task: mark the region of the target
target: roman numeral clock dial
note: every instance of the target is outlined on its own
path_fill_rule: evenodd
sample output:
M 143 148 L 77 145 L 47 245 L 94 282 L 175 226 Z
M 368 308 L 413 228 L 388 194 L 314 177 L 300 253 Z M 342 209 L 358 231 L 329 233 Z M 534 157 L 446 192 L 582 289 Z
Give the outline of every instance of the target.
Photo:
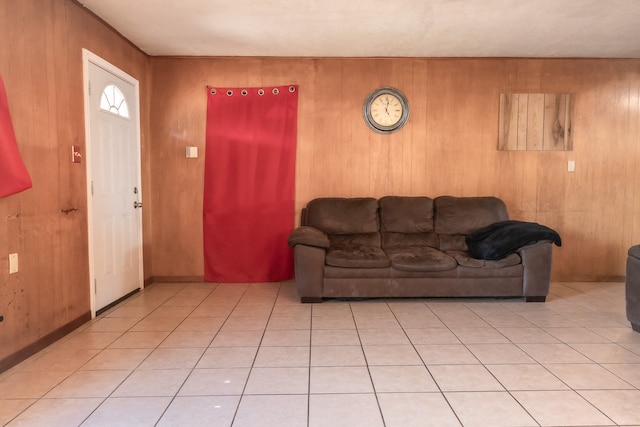
M 374 131 L 380 133 L 391 133 L 397 131 L 407 122 L 409 114 L 409 107 L 407 99 L 399 90 L 389 87 L 384 87 L 375 90 L 369 94 L 363 105 L 363 116 L 366 124 Z

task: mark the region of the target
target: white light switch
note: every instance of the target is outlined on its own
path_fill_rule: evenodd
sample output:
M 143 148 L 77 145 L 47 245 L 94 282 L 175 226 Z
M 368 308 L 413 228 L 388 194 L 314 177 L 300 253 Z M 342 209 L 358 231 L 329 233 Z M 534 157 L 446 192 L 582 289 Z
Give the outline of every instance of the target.
M 198 147 L 191 146 L 189 147 L 190 146 L 186 147 L 186 158 L 198 158 Z
M 18 254 L 16 253 L 11 253 L 13 254 L 9 254 L 9 274 L 13 274 L 18 272 Z
M 574 172 L 575 170 L 575 161 L 573 160 L 569 160 L 568 163 L 568 172 Z

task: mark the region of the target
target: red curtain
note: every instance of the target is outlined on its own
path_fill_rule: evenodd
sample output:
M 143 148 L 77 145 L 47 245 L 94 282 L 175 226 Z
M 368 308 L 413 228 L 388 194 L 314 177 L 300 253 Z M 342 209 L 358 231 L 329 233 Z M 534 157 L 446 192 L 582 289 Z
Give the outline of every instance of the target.
M 203 222 L 204 234 L 205 280 L 226 283 L 279 281 L 293 278 L 293 254 L 286 242 L 294 226 L 295 164 L 297 123 L 298 87 L 294 85 L 268 88 L 208 88 Z
M 9 111 L 7 97 L 5 87 L 2 79 L 0 75 L 0 197 L 8 196 L 22 191 L 32 187 L 32 183 L 30 177 L 20 155 Z

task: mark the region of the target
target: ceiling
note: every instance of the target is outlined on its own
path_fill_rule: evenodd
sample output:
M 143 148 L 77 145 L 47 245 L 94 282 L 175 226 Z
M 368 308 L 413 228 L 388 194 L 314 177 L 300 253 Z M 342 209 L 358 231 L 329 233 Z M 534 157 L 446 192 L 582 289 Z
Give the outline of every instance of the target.
M 640 0 L 133 0 L 78 0 L 150 56 L 258 56 L 313 57 L 547 57 L 640 58 Z

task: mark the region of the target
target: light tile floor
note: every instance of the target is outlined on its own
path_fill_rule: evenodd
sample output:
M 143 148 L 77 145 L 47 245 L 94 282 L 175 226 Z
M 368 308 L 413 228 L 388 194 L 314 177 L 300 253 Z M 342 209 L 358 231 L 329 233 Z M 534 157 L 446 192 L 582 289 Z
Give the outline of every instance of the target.
M 154 284 L 0 376 L 0 424 L 11 426 L 310 426 L 387 427 L 435 426 L 640 426 L 640 334 L 632 331 L 625 317 L 624 283 L 553 283 L 547 303 L 525 303 L 520 299 L 415 299 L 332 301 L 316 304 L 300 304 L 292 281 L 268 284 Z

